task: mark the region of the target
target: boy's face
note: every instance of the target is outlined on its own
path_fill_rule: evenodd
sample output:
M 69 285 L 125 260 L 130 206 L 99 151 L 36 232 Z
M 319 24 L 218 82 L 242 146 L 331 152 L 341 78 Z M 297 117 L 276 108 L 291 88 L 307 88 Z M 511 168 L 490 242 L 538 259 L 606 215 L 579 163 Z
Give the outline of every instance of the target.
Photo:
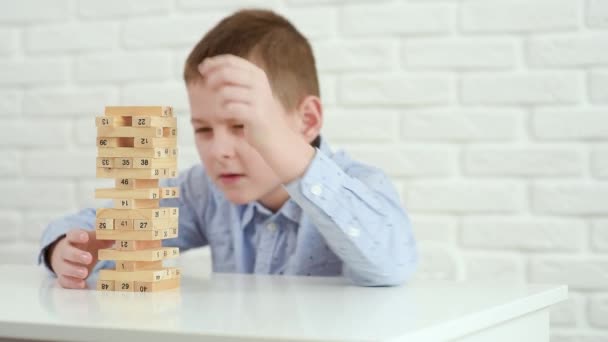
M 206 86 L 204 82 L 198 81 L 187 85 L 191 112 L 191 118 L 195 136 L 195 142 L 199 155 L 208 175 L 212 180 L 231 202 L 241 204 L 258 200 L 266 206 L 272 209 L 277 209 L 287 199 L 288 195 L 282 187 L 280 179 L 255 149 L 246 141 L 242 124 L 226 118 L 226 113 L 222 113 L 221 105 L 213 91 Z M 295 115 L 283 114 L 287 116 L 288 125 L 295 130 Z M 281 109 L 279 102 L 275 99 Z

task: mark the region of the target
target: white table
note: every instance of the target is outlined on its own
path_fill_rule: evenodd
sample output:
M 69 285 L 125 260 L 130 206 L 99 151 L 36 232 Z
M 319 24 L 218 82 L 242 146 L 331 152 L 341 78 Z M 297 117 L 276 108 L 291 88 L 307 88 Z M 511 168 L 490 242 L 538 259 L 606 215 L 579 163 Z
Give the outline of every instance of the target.
M 415 281 L 405 286 L 388 288 L 368 288 L 352 286 L 341 278 L 286 277 L 216 274 L 209 277 L 183 277 L 181 289 L 167 292 L 148 293 L 99 292 L 92 290 L 63 290 L 40 267 L 3 265 L 0 270 L 3 277 L 0 283 L 0 342 L 15 338 L 36 340 L 90 341 L 221 341 L 302 340 L 331 341 L 362 340 L 491 342 L 545 342 L 549 340 L 548 306 L 567 299 L 567 287 L 550 285 L 505 285 L 469 282 Z

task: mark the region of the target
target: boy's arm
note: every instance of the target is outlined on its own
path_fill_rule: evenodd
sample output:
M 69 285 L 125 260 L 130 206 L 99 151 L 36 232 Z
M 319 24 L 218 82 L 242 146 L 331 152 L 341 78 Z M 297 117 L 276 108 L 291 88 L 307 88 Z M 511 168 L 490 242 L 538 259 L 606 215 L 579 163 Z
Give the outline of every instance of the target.
M 344 275 L 358 285 L 371 286 L 397 285 L 406 281 L 414 271 L 417 261 L 417 252 L 410 221 L 400 203 L 399 198 L 389 179 L 381 171 L 355 164 L 345 170 L 318 149 L 311 163 L 302 177 L 293 181 L 285 186 L 291 197 L 313 221 L 328 244 L 344 263 Z
M 195 166 L 185 172 L 181 173 L 179 177 L 161 182 L 162 187 L 180 187 L 180 198 L 161 200 L 161 206 L 179 207 L 179 230 L 178 237 L 174 239 L 164 240 L 162 245 L 179 247 L 182 251 L 192 248 L 206 245 L 207 241 L 200 228 L 200 219 L 191 204 L 196 200 L 191 192 L 192 189 L 207 190 L 203 184 L 196 183 L 204 181 L 204 172 L 199 167 Z M 96 218 L 96 209 L 92 208 L 86 208 L 74 214 L 66 216 L 51 222 L 43 232 L 40 241 L 40 251 L 38 257 L 38 264 L 44 264 L 49 271 L 52 271 L 47 259 L 47 255 L 50 248 L 54 243 L 60 239 L 69 231 L 73 229 L 80 229 L 93 230 Z M 96 265 L 95 270 L 101 269 L 111 262 L 101 261 Z M 107 202 L 103 207 L 111 207 L 113 203 Z M 205 206 L 204 200 L 198 202 Z M 203 176 L 197 175 L 199 173 Z

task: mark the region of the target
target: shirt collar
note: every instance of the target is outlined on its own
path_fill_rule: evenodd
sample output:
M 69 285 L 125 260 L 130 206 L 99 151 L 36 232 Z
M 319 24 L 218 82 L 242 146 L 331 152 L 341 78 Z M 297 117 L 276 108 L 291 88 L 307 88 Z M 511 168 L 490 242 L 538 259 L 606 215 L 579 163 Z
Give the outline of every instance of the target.
M 274 213 L 258 202 L 253 202 L 246 204 L 242 205 L 242 223 L 241 228 L 245 229 L 254 218 L 255 216 L 260 215 L 264 217 L 268 217 L 275 216 L 275 217 L 282 216 L 294 223 L 298 223 L 300 220 L 302 212 L 300 207 L 290 197 L 276 213 Z

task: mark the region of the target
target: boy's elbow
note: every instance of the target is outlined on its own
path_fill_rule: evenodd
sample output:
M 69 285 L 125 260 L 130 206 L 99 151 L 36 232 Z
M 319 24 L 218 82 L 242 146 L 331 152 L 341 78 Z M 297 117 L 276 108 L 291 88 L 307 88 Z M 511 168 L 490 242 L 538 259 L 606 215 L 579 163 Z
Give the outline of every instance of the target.
M 412 277 L 415 271 L 417 264 L 417 258 L 414 258 L 410 261 L 397 263 L 389 267 L 380 268 L 375 272 L 355 273 L 351 271 L 346 274 L 351 281 L 357 286 L 374 287 L 379 287 L 398 286 L 407 283 Z

